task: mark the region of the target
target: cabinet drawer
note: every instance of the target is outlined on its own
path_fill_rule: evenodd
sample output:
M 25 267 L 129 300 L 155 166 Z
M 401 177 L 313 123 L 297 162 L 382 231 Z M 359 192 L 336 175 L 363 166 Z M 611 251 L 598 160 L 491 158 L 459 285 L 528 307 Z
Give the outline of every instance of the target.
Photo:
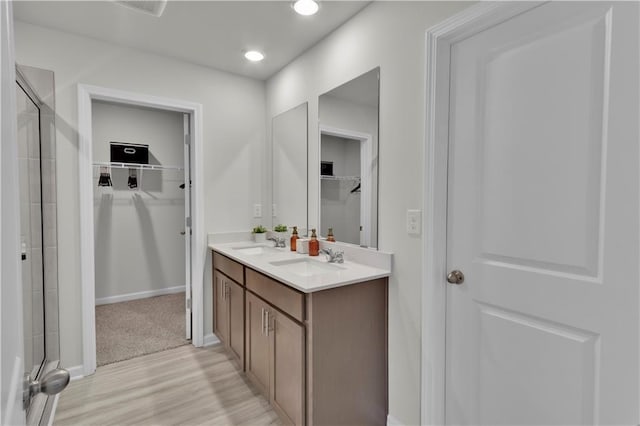
M 304 321 L 304 294 L 297 291 L 266 276 L 247 268 L 246 270 L 247 284 L 247 288 L 262 298 L 300 322 Z
M 217 269 L 239 284 L 244 285 L 243 265 L 224 256 L 214 251 L 213 256 L 213 264 L 215 269 Z

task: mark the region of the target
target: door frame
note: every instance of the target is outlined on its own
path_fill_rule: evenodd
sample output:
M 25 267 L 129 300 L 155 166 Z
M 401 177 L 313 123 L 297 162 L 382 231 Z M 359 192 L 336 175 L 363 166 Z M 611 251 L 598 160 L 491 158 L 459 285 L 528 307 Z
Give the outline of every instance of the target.
M 373 139 L 371 134 L 333 127 L 320 124 L 319 129 L 318 158 L 321 160 L 322 135 L 326 135 L 349 139 L 360 142 L 360 172 L 361 188 L 360 217 L 361 225 L 366 231 L 360 233 L 360 246 L 364 246 L 369 247 L 371 242 L 372 220 L 372 210 L 371 206 L 372 198 L 372 182 L 371 163 L 373 156 Z M 321 223 L 321 175 L 318 178 L 318 228 Z
M 203 147 L 202 124 L 202 104 L 175 99 L 161 97 L 78 83 L 78 113 L 79 157 L 78 162 L 80 218 L 80 252 L 82 301 L 83 375 L 93 374 L 96 369 L 95 289 L 94 229 L 92 131 L 92 101 L 97 100 L 174 111 L 189 114 L 191 118 L 191 146 L 192 208 L 191 273 L 191 290 L 192 334 L 192 344 L 197 347 L 204 346 L 204 307 L 203 302 L 205 262 L 207 251 L 206 237 L 204 231 Z
M 22 298 L 20 248 L 20 226 L 18 173 L 17 125 L 15 56 L 14 45 L 13 15 L 11 2 L 0 2 L 0 132 L 2 142 L 0 146 L 0 280 L 2 284 L 0 289 L 0 365 L 0 423 L 21 425 L 26 423 L 25 412 L 22 408 L 23 364 L 24 363 Z
M 422 277 L 421 378 L 421 424 L 436 425 L 446 424 L 445 413 L 446 308 L 447 226 L 449 99 L 450 48 L 453 44 L 517 15 L 544 4 L 544 2 L 480 2 L 428 29 L 425 35 L 426 65 L 426 92 L 424 158 L 425 172 L 423 178 L 423 235 L 422 248 L 424 260 L 421 273 Z

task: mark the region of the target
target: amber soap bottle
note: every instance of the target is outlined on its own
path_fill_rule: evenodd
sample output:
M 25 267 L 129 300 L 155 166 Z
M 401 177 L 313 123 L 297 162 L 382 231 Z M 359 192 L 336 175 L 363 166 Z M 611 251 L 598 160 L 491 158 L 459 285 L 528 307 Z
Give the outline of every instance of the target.
M 295 252 L 297 249 L 297 239 L 299 238 L 297 228 L 297 226 L 293 226 L 292 237 L 291 235 L 290 244 L 290 250 Z
M 328 228 L 328 231 L 326 241 L 329 242 L 334 242 L 336 241 L 334 237 L 333 230 L 333 228 Z
M 319 254 L 319 241 L 317 240 L 316 229 L 312 229 L 311 239 L 310 240 L 308 244 L 309 244 L 309 256 L 318 256 Z

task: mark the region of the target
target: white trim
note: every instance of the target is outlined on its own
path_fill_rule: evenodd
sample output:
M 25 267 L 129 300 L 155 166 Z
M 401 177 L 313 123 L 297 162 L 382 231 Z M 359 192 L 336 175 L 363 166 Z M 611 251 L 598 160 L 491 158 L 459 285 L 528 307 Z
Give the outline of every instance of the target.
M 214 334 L 210 333 L 204 336 L 204 342 L 202 346 L 207 347 L 215 345 L 222 343 L 221 342 L 218 337 Z
M 403 423 L 402 423 L 397 419 L 391 415 L 389 414 L 388 413 L 387 420 L 387 426 L 403 426 Z
M 66 368 L 70 375 L 70 380 L 73 381 L 81 379 L 85 377 L 84 370 L 84 365 L 77 365 L 75 366 Z
M 79 156 L 78 163 L 80 198 L 80 212 L 82 305 L 83 369 L 85 375 L 94 374 L 96 367 L 95 319 L 95 277 L 93 203 L 92 145 L 91 102 L 97 100 L 175 111 L 191 114 L 192 145 L 191 154 L 192 190 L 192 272 L 192 345 L 202 347 L 204 336 L 204 306 L 203 302 L 205 257 L 207 252 L 206 237 L 204 230 L 203 148 L 202 121 L 202 105 L 196 103 L 83 84 L 78 84 L 78 112 Z
M 489 2 L 477 4 L 426 30 L 426 103 L 424 165 L 423 184 L 426 192 L 423 198 L 423 253 L 425 259 L 423 263 L 421 391 L 421 424 L 434 425 L 445 425 L 445 394 L 446 294 L 447 193 L 448 134 L 449 112 L 449 66 L 451 45 L 525 11 L 536 7 L 542 3 L 512 3 Z
M 101 305 L 110 304 L 128 301 L 148 298 L 158 296 L 178 293 L 185 292 L 186 285 L 182 285 L 165 288 L 124 294 L 120 295 L 104 297 L 95 299 L 95 306 Z
M 361 189 L 361 203 L 360 219 L 363 230 L 360 234 L 360 241 L 359 245 L 369 247 L 371 242 L 372 224 L 372 175 L 373 139 L 371 134 L 319 124 L 319 131 L 318 158 L 321 159 L 321 146 L 322 134 L 360 141 L 361 145 L 360 155 L 361 155 L 360 179 Z M 318 228 L 321 223 L 321 183 L 322 179 L 318 178 Z
M 2 143 L 0 147 L 0 190 L 1 196 L 0 207 L 0 281 L 2 285 L 0 292 L 0 309 L 2 318 L 0 332 L 0 423 L 17 425 L 25 424 L 25 412 L 22 408 L 22 380 L 24 371 L 23 341 L 23 318 L 21 281 L 22 271 L 20 260 L 17 255 L 20 251 L 20 202 L 18 180 L 18 162 L 16 90 L 16 77 L 12 2 L 3 2 L 0 5 L 0 129 Z

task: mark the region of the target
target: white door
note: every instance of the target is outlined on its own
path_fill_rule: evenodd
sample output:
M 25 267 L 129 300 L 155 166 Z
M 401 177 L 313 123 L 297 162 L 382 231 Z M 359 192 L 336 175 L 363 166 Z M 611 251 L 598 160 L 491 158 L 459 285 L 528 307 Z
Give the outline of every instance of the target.
M 463 271 L 464 283 L 447 285 L 446 344 L 446 423 L 452 424 L 639 424 L 639 242 L 639 75 L 639 3 L 593 3 L 551 2 L 539 6 L 451 45 L 447 253 L 447 269 Z
M 1 368 L 0 373 L 1 399 L 0 404 L 0 423 L 4 425 L 16 425 L 25 423 L 25 413 L 22 408 L 22 379 L 24 364 L 23 345 L 22 294 L 21 284 L 19 204 L 18 171 L 18 156 L 16 140 L 16 128 L 15 61 L 13 57 L 13 44 L 11 2 L 0 2 L 0 71 L 1 81 L 0 85 L 1 113 L 0 118 L 2 141 L 0 145 L 0 305 L 1 318 L 0 323 L 1 352 L 0 357 Z
M 191 174 L 190 170 L 191 160 L 191 145 L 190 114 L 183 114 L 184 141 L 184 181 L 185 225 L 184 233 L 185 255 L 185 310 L 186 332 L 186 339 L 192 339 L 191 289 L 191 279 L 192 271 L 191 252 L 192 230 L 191 203 Z

